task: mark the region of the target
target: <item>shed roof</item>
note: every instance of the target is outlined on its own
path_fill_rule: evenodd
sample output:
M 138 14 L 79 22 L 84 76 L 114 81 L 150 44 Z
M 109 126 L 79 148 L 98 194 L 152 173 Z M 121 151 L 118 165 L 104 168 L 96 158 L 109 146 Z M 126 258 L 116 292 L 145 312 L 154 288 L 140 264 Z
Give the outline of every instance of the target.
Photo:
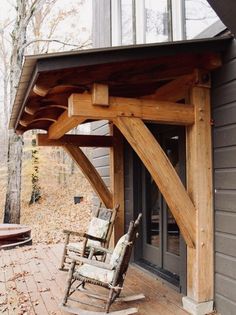
M 231 40 L 231 35 L 227 37 L 163 43 L 84 50 L 31 56 L 26 55 L 10 119 L 10 128 L 23 132 L 29 129 L 48 129 L 67 107 L 68 97 L 73 93 L 82 93 L 89 90 L 94 82 L 109 84 L 110 96 L 138 97 L 151 94 L 165 83 L 181 75 L 188 74 L 196 68 L 201 68 L 212 70 L 219 66 L 219 56 L 224 51 Z M 43 110 L 49 119 L 43 120 L 40 114 Z

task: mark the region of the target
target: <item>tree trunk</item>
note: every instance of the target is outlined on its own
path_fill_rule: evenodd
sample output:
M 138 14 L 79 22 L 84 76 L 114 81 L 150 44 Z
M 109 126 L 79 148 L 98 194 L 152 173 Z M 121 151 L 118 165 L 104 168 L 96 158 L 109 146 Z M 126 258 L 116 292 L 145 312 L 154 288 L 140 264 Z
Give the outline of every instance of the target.
M 5 204 L 4 223 L 20 223 L 21 195 L 21 172 L 22 160 L 23 144 L 22 137 L 15 134 L 13 130 L 9 130 L 8 139 L 8 180 Z M 21 71 L 23 61 L 24 47 L 26 40 L 27 27 L 35 9 L 36 3 L 40 2 L 36 0 L 34 5 L 27 9 L 27 1 L 23 0 L 17 0 L 16 9 L 16 18 L 14 28 L 12 34 L 12 49 L 10 69 L 10 108 L 11 110 L 16 93 Z
M 4 223 L 20 223 L 20 207 L 21 177 L 21 173 L 22 159 L 19 157 L 22 157 L 22 137 L 16 135 L 11 129 L 9 132 L 8 155 L 8 180 L 6 198 L 5 204 Z

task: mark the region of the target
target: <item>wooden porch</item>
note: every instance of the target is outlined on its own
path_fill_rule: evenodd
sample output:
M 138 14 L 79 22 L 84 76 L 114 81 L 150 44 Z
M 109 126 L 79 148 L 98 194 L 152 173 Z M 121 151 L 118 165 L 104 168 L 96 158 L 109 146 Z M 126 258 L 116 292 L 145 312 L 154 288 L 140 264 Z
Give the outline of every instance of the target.
M 60 311 L 58 306 L 62 299 L 67 273 L 58 270 L 58 268 L 62 253 L 62 245 L 60 244 L 47 246 L 49 245 L 38 245 L 14 249 L 6 251 L 1 250 L 0 261 L 0 313 L 8 315 L 43 315 L 70 314 Z M 139 308 L 139 315 L 187 315 L 188 313 L 183 310 L 181 303 L 181 295 L 151 275 L 140 270 L 136 266 L 131 266 L 128 272 L 125 285 L 124 293 L 131 294 L 144 293 L 146 297 L 145 300 L 128 303 L 129 306 L 135 306 Z M 119 310 L 128 306 L 120 304 L 116 306 Z

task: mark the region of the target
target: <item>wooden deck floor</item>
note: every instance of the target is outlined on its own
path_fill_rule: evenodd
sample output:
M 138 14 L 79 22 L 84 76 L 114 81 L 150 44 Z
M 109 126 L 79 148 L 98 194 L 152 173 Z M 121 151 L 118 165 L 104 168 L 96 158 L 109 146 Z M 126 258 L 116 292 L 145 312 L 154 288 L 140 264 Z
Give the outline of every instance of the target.
M 62 298 L 67 274 L 58 270 L 58 267 L 62 251 L 62 247 L 59 243 L 58 245 L 38 245 L 27 247 L 14 249 L 0 252 L 0 314 L 13 315 L 54 315 L 61 314 L 65 315 L 69 313 L 62 312 L 58 306 Z M 139 309 L 139 315 L 187 315 L 188 313 L 183 310 L 181 306 L 181 295 L 158 280 L 133 266 L 131 266 L 128 272 L 125 284 L 124 294 L 144 293 L 147 299 L 137 302 L 129 303 L 125 305 L 119 304 L 120 309 L 127 307 L 137 306 Z

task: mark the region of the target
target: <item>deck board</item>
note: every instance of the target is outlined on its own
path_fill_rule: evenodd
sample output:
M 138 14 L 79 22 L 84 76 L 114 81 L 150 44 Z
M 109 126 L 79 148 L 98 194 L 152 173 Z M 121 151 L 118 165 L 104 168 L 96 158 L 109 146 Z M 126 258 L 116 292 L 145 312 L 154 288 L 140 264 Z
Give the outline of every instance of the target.
M 32 315 L 66 315 L 68 313 L 61 310 L 58 306 L 62 300 L 67 274 L 68 273 L 57 270 L 59 265 L 62 253 L 62 244 L 50 245 L 37 244 L 37 245 L 1 251 L 0 260 L 0 314 L 7 315 L 21 315 L 25 313 Z M 145 300 L 137 301 L 130 303 L 118 303 L 112 309 L 117 310 L 128 307 L 138 307 L 140 315 L 187 315 L 188 313 L 182 309 L 181 300 L 181 295 L 161 281 L 157 280 L 154 276 L 141 270 L 134 266 L 130 266 L 125 284 L 124 294 L 133 294 L 144 293 L 146 297 Z

